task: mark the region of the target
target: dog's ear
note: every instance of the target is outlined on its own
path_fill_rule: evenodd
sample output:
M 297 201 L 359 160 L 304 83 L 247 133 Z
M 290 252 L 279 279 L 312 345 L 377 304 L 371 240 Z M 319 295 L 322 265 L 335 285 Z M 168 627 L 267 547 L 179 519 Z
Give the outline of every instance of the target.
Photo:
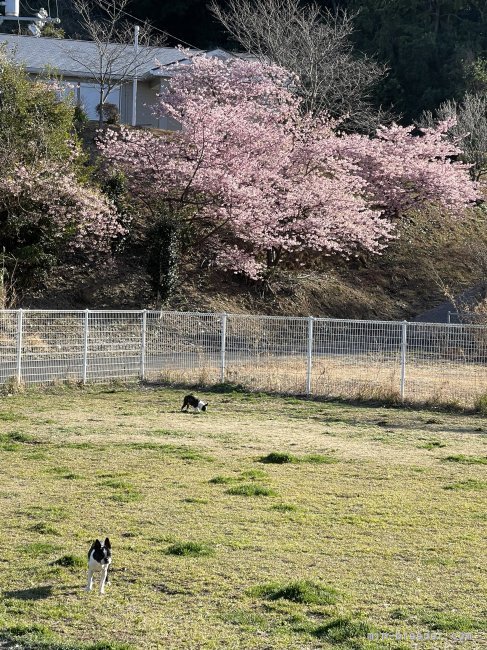
M 97 549 L 101 548 L 101 543 L 99 539 L 96 539 L 93 546 L 94 546 L 95 549 Z
M 111 544 L 109 539 L 108 536 L 105 540 L 104 545 L 107 549 L 111 549 Z

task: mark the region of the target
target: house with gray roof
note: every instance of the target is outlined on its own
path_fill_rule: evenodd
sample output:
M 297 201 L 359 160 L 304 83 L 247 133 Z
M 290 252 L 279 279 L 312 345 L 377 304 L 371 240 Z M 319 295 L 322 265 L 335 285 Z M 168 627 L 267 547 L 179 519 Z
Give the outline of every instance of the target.
M 136 122 L 137 126 L 150 126 L 165 129 L 173 129 L 178 127 L 170 118 L 154 116 L 152 107 L 157 102 L 157 96 L 173 73 L 175 63 L 188 61 L 188 55 L 177 48 L 163 47 L 141 47 L 142 56 L 137 59 L 137 66 L 133 64 L 133 45 L 107 44 L 106 57 L 110 62 L 109 74 L 117 83 L 105 100 L 118 106 L 121 123 L 132 124 L 133 80 L 137 75 Z M 95 43 L 90 41 L 0 34 L 0 45 L 4 42 L 7 50 L 11 52 L 15 60 L 23 65 L 28 73 L 33 76 L 41 75 L 48 69 L 53 70 L 62 77 L 62 82 L 72 91 L 73 99 L 83 107 L 90 120 L 98 120 L 97 106 L 100 100 L 100 88 L 96 71 L 100 65 L 100 54 Z M 195 50 L 194 54 L 201 53 Z

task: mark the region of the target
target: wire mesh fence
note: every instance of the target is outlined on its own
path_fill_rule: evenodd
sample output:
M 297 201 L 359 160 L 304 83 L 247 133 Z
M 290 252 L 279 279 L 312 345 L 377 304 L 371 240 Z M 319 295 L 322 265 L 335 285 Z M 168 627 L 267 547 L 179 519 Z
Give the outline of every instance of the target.
M 249 389 L 332 397 L 390 399 L 401 399 L 411 402 L 455 402 L 464 406 L 473 406 L 480 397 L 487 395 L 487 326 L 475 324 L 435 324 L 398 322 L 153 311 L 72 311 L 0 310 L 0 384 L 45 384 L 57 382 L 104 382 L 114 379 L 128 380 L 135 379 L 206 385 L 224 382 L 236 384 Z

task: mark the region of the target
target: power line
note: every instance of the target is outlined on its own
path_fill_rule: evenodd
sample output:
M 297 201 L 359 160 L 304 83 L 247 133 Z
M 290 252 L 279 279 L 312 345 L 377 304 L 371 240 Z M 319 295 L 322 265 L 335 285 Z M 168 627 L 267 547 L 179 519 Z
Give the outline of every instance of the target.
M 188 46 L 193 49 L 200 51 L 204 51 L 202 49 L 181 39 L 166 31 L 158 28 L 152 25 L 151 24 L 151 28 L 169 37 L 174 39 L 180 43 Z M 123 10 L 119 12 L 137 21 L 143 25 L 143 21 L 139 18 Z
M 151 24 L 152 29 L 173 39 L 182 44 L 199 51 L 204 51 L 203 49 L 196 46 L 179 38 L 174 35 Z M 120 10 L 120 14 L 121 13 L 130 18 L 137 21 L 141 24 L 143 24 L 143 20 L 135 16 L 124 10 Z M 25 5 L 30 12 L 35 13 L 35 12 L 26 0 L 21 0 L 21 4 Z M 57 18 L 59 15 L 58 0 L 56 0 L 56 4 Z M 48 0 L 48 5 L 50 9 L 50 1 Z M 49 11 L 50 16 L 50 10 Z

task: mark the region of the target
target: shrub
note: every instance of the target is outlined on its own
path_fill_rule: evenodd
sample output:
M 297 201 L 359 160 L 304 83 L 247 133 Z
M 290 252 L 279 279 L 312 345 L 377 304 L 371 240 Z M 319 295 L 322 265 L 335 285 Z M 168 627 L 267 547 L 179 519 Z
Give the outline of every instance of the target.
M 114 104 L 109 102 L 105 102 L 102 106 L 99 104 L 96 106 L 96 110 L 99 116 L 102 112 L 101 118 L 102 117 L 104 122 L 112 125 L 119 124 L 120 118 L 118 107 Z
M 81 133 L 84 129 L 89 120 L 88 116 L 83 107 L 77 105 L 74 109 L 74 114 L 73 121 L 74 127 L 77 133 Z

